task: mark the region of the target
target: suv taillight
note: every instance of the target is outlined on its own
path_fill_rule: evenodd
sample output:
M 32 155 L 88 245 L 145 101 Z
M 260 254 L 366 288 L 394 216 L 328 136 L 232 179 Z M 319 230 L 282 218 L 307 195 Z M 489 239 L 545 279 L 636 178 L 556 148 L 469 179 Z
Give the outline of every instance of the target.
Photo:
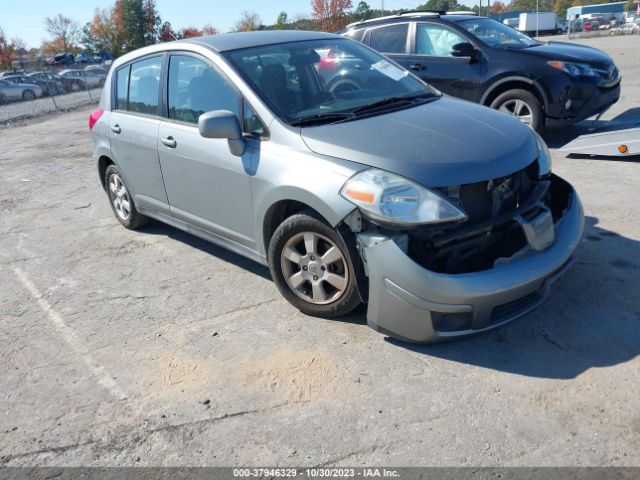
M 90 130 L 92 129 L 98 120 L 99 120 L 103 113 L 103 109 L 96 109 L 91 112 L 89 119 L 89 126 Z

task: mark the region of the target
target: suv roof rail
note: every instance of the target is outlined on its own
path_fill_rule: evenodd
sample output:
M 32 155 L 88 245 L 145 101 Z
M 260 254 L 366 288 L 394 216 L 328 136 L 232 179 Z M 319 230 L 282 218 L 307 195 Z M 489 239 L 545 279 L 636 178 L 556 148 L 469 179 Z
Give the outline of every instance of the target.
M 448 11 L 447 10 L 446 15 L 471 15 L 478 16 L 478 13 L 471 11 L 460 10 L 458 11 Z
M 437 16 L 446 14 L 446 12 L 442 10 L 413 10 L 411 11 L 407 11 L 399 13 L 399 16 L 412 15 L 416 15 Z
M 420 11 L 408 11 L 386 16 L 373 18 L 359 21 L 348 24 L 345 28 L 351 28 L 358 25 L 386 20 L 393 19 L 397 19 L 403 16 L 407 15 L 411 15 L 438 16 L 447 12 L 441 11 L 430 10 L 428 11 L 422 10 Z

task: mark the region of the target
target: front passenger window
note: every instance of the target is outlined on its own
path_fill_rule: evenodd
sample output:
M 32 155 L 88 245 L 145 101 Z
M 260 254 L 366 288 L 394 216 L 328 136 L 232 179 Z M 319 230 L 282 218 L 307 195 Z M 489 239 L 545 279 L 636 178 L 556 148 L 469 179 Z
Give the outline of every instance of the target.
M 240 98 L 235 89 L 224 76 L 208 63 L 192 56 L 182 55 L 172 55 L 170 60 L 168 96 L 169 118 L 190 123 L 197 123 L 199 116 L 206 112 L 217 110 L 228 110 L 240 117 Z
M 454 45 L 466 42 L 464 38 L 446 27 L 436 24 L 418 24 L 416 35 L 416 53 L 420 55 L 443 57 L 452 56 L 451 52 Z

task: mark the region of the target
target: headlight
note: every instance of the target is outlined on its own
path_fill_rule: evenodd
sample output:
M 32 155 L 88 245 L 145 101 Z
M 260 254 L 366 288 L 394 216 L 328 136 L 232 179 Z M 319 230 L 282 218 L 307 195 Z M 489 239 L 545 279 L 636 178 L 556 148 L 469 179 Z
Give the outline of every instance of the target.
M 539 151 L 538 155 L 539 175 L 543 176 L 550 173 L 552 168 L 552 158 L 548 147 L 546 143 L 539 134 L 535 133 Z
M 554 68 L 564 72 L 573 77 L 577 77 L 584 76 L 584 77 L 595 76 L 598 74 L 590 65 L 581 63 L 575 63 L 560 61 L 548 61 L 547 64 Z
M 342 196 L 360 208 L 364 214 L 376 220 L 388 223 L 413 225 L 457 221 L 462 221 L 468 219 L 466 214 L 437 193 L 431 191 L 403 177 L 384 171 L 376 169 L 371 169 L 358 173 L 345 183 L 340 192 Z

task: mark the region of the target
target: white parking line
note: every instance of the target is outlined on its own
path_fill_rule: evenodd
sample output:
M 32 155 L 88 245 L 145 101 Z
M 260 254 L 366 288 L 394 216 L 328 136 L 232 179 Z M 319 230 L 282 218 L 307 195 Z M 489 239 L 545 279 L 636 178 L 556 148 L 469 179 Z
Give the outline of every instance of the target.
M 12 268 L 15 274 L 23 285 L 31 294 L 36 300 L 41 309 L 45 312 L 54 326 L 61 334 L 67 343 L 89 368 L 93 375 L 97 380 L 99 384 L 109 391 L 115 397 L 122 400 L 128 397 L 107 373 L 104 367 L 98 364 L 92 357 L 90 353 L 76 333 L 52 307 L 44 298 L 42 294 L 22 270 L 16 268 Z

